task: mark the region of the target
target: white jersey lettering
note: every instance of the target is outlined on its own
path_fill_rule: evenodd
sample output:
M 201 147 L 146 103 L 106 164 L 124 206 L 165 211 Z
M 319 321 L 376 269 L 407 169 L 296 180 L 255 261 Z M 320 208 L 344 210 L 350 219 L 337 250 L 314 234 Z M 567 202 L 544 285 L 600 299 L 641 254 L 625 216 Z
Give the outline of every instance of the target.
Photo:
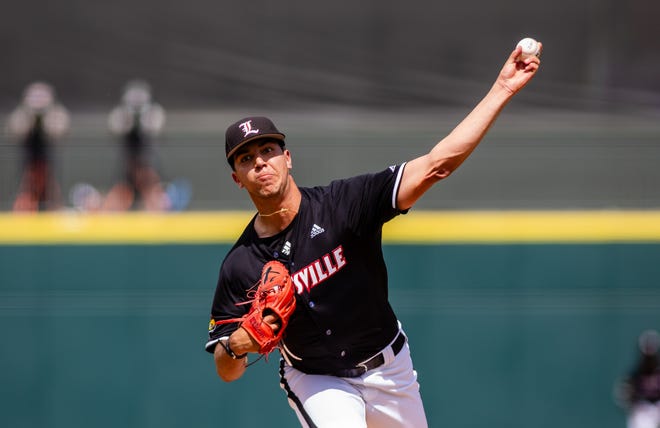
M 332 275 L 337 271 L 337 267 L 333 266 L 331 259 L 330 261 L 330 255 L 327 254 L 323 256 L 323 260 L 326 270 L 327 268 L 328 275 Z
M 328 277 L 328 274 L 323 271 L 321 264 L 319 260 L 316 260 L 313 265 L 318 276 L 318 282 L 320 282 L 324 280 Z
M 308 291 L 335 274 L 347 264 L 347 262 L 343 255 L 343 248 L 340 246 L 319 258 L 300 270 L 296 272 L 292 275 L 292 280 L 296 288 L 297 293 L 301 294 L 304 290 Z
M 292 277 L 292 279 L 296 288 L 296 293 L 301 294 L 305 288 L 306 289 L 309 290 L 307 269 L 305 268 L 300 271 L 296 272 Z
M 336 264 L 338 269 L 341 269 L 346 263 L 346 261 L 343 255 L 343 248 L 344 247 L 340 246 L 335 249 L 332 253 L 335 259 Z
M 313 268 L 313 263 L 311 264 L 305 268 L 308 272 L 310 277 L 310 282 L 308 288 L 310 289 L 316 285 L 319 281 Z

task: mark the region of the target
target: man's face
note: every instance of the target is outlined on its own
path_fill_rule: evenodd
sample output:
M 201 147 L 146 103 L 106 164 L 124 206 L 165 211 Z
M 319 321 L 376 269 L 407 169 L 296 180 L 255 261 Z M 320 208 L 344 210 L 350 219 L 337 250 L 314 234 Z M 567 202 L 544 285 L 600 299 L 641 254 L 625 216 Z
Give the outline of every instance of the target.
M 234 170 L 232 174 L 232 178 L 240 188 L 245 188 L 251 195 L 263 198 L 273 197 L 282 194 L 288 183 L 289 171 L 291 167 L 291 160 L 289 151 L 282 148 L 277 140 L 258 140 L 241 147 L 234 155 Z

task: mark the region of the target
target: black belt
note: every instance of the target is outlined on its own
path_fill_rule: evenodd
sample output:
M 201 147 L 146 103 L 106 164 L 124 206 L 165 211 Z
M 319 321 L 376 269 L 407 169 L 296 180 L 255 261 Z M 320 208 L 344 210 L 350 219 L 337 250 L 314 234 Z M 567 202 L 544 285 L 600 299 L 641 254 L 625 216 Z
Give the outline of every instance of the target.
M 384 364 L 385 359 L 382 351 L 365 362 L 358 364 L 355 368 L 339 370 L 332 374 L 336 376 L 341 377 L 357 377 L 362 375 L 368 371 L 376 368 Z M 401 351 L 406 340 L 405 335 L 400 331 L 391 346 L 392 349 L 395 356 Z

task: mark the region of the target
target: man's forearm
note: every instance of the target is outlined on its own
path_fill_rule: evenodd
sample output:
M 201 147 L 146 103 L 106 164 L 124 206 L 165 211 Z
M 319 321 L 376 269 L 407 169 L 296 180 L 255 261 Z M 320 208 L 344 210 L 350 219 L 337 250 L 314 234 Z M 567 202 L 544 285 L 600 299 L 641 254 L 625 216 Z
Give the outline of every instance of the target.
M 498 117 L 500 113 L 513 95 L 510 91 L 496 82 L 487 94 L 467 116 L 441 141 L 431 150 L 431 157 L 443 163 L 442 168 L 452 173 L 466 159 L 479 144 Z

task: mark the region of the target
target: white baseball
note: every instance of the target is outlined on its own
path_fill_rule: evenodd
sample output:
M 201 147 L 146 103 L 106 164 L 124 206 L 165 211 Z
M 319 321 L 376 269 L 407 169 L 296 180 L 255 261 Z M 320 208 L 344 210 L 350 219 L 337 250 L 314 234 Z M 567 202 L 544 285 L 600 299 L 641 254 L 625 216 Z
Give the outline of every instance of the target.
M 524 38 L 518 42 L 517 46 L 522 46 L 522 51 L 520 56 L 520 60 L 523 60 L 531 56 L 537 56 L 540 54 L 539 49 L 539 43 L 535 39 L 531 38 Z

